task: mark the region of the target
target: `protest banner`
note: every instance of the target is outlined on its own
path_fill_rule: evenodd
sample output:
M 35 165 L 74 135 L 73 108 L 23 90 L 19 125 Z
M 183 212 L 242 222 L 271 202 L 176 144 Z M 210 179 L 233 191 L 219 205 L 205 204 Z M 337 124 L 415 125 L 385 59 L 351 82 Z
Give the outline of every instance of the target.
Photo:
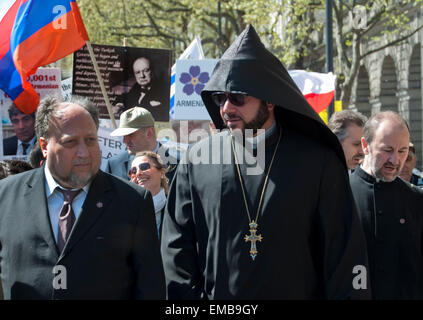
M 92 48 L 112 107 L 115 119 L 119 119 L 119 115 L 124 111 L 135 106 L 140 106 L 149 109 L 156 121 L 169 121 L 170 72 L 171 52 L 170 50 L 99 45 L 92 44 Z M 106 106 L 87 47 L 85 46 L 74 53 L 72 94 L 89 97 L 99 107 L 100 117 L 105 119 L 109 118 Z

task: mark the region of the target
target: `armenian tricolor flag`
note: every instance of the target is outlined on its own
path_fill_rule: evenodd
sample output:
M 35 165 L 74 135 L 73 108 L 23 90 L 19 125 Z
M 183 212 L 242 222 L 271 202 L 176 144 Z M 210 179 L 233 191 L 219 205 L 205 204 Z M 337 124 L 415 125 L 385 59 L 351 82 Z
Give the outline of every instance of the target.
M 83 47 L 89 38 L 82 20 L 77 4 L 75 0 L 16 0 L 0 22 L 0 78 L 0 88 L 8 94 L 19 109 L 26 113 L 33 113 L 37 108 L 39 101 L 39 97 L 32 86 L 28 81 L 28 77 L 36 72 L 38 67 L 54 62 Z

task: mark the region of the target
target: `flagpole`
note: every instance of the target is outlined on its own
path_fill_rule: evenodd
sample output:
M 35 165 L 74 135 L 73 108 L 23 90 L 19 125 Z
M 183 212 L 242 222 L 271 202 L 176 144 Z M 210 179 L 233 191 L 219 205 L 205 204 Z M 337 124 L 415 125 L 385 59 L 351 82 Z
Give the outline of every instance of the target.
M 326 73 L 333 72 L 333 56 L 332 49 L 333 51 L 332 44 L 333 37 L 332 6 L 332 0 L 326 0 Z M 334 105 L 335 95 L 334 98 L 330 104 L 327 109 L 327 115 L 328 121 L 334 112 Z
M 110 118 L 112 122 L 114 129 L 117 129 L 117 127 L 110 102 L 105 88 L 104 85 L 95 56 L 90 41 L 87 40 L 86 43 L 91 59 L 93 63 L 94 67 L 100 86 L 106 105 L 109 115 Z

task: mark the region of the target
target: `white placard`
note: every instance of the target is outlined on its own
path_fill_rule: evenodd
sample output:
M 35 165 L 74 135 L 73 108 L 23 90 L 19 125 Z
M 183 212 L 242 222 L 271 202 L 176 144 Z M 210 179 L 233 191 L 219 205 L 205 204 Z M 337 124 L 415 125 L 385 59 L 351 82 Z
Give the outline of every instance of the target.
M 64 101 L 70 101 L 70 100 L 72 96 L 72 77 L 66 79 L 61 81 L 61 88 L 62 96 Z
M 190 59 L 188 60 L 180 60 L 176 61 L 175 91 L 174 110 L 174 119 L 179 120 L 210 120 L 210 117 L 200 95 L 204 87 L 210 79 L 213 70 L 218 60 L 216 59 L 208 59 L 194 60 Z
M 110 136 L 110 133 L 114 130 L 111 124 L 111 120 L 104 119 L 100 119 L 100 126 L 98 132 L 98 140 L 101 152 L 101 169 L 105 170 L 108 159 L 122 152 L 126 151 L 126 147 L 123 141 L 123 137 L 119 136 Z
M 40 100 L 47 95 L 52 95 L 61 96 L 61 73 L 59 68 L 38 68 L 35 74 L 34 74 L 29 77 L 29 81 L 40 96 Z M 2 123 L 5 124 L 10 124 L 10 120 L 8 114 L 8 108 L 13 102 L 7 95 L 4 91 L 0 90 L 0 100 Z

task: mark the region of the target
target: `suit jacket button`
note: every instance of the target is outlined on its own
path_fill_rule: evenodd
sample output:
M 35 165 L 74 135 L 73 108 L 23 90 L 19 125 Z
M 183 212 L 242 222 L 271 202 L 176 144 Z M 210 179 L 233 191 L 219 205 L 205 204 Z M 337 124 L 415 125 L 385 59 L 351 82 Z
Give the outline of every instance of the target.
M 403 218 L 402 218 L 399 220 L 400 224 L 404 224 L 405 223 L 405 219 Z

